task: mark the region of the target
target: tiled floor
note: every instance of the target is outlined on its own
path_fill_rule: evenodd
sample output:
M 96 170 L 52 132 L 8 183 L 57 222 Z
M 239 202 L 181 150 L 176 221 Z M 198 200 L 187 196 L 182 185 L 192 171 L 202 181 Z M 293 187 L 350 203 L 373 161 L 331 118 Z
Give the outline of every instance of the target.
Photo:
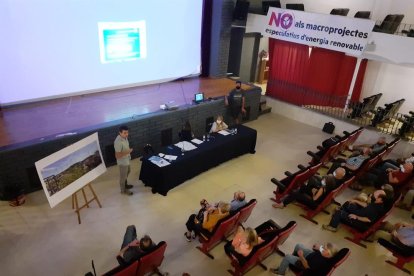
M 220 200 L 230 200 L 234 191 L 243 189 L 249 198 L 257 198 L 258 204 L 246 225 L 254 227 L 270 218 L 283 225 L 292 220 L 297 221 L 298 226 L 282 248 L 287 253 L 292 251 L 295 244 L 299 242 L 310 246 L 315 242 L 332 241 L 339 247 L 349 247 L 351 251 L 350 258 L 336 270 L 335 275 L 406 275 L 384 262 L 392 257 L 388 251 L 376 244 L 368 244 L 368 248 L 364 249 L 344 239 L 346 232 L 342 229 L 335 234 L 321 230 L 320 225 L 315 225 L 299 216 L 301 209 L 293 204 L 282 210 L 272 209 L 270 199 L 274 186 L 269 180 L 272 177 L 282 178 L 285 170 L 294 170 L 299 163 L 306 164 L 310 158 L 305 151 L 312 149 L 328 136 L 319 129 L 273 114 L 268 114 L 247 125 L 258 130 L 257 151 L 255 155 L 245 155 L 221 165 L 190 180 L 169 192 L 167 197 L 155 195 L 138 180 L 140 162 L 136 158 L 132 163 L 131 183 L 135 184 L 133 196 L 129 197 L 120 195 L 117 182 L 118 172 L 117 167 L 110 167 L 106 173 L 94 182 L 94 187 L 104 207 L 100 210 L 94 202 L 89 210 L 82 211 L 82 224 L 78 226 L 76 216 L 71 209 L 71 202 L 69 198 L 53 209 L 50 208 L 42 191 L 29 194 L 26 205 L 16 208 L 11 208 L 4 202 L 0 202 L 0 275 L 83 275 L 91 269 L 90 262 L 93 258 L 98 275 L 117 265 L 115 257 L 119 249 L 126 225 L 135 224 L 140 235 L 146 233 L 150 234 L 155 241 L 165 240 L 168 244 L 165 259 L 161 268 L 172 275 L 181 275 L 183 271 L 195 275 L 230 275 L 225 271 L 231 266 L 221 244 L 211 251 L 215 258 L 211 260 L 196 249 L 197 242 L 188 243 L 183 236 L 185 229 L 184 224 L 189 214 L 197 210 L 199 199 L 205 198 L 213 202 Z M 403 220 L 412 221 L 409 213 L 398 209 L 392 213 L 392 221 Z M 276 267 L 282 258 L 275 254 L 264 261 L 265 266 Z M 247 275 L 271 275 L 257 266 Z M 323 213 L 315 218 L 321 224 L 326 222 L 331 218 Z M 341 203 L 354 194 L 347 190 L 339 199 Z M 408 268 L 414 271 L 414 264 L 410 264 Z

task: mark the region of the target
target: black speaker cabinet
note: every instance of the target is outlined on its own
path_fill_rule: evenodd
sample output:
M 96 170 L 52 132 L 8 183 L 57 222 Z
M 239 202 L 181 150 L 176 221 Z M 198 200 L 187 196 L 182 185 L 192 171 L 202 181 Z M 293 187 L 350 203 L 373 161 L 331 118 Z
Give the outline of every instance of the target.
M 233 19 L 236 20 L 246 20 L 249 8 L 250 2 L 246 1 L 240 1 L 238 0 L 236 3 L 233 14 Z

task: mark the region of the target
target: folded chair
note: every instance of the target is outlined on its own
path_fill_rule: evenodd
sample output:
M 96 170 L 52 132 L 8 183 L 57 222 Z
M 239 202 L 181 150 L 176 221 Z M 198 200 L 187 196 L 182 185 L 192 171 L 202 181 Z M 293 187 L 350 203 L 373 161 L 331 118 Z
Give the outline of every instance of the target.
M 300 168 L 304 168 L 293 174 L 288 171 L 284 174 L 288 176 L 280 181 L 273 178 L 272 181 L 274 183 L 278 186 L 278 189 L 274 191 L 275 198 L 271 198 L 272 201 L 279 202 L 285 196 L 308 180 L 310 177 L 314 175 L 321 165 L 321 163 L 319 163 L 305 168 L 301 165 L 299 165 Z
M 391 260 L 386 260 L 386 262 L 409 274 L 411 274 L 411 273 L 408 269 L 404 268 L 404 265 L 414 260 L 414 248 L 412 251 L 408 252 L 397 245 L 381 238 L 378 241 L 378 243 L 390 251 L 391 251 L 392 255 L 397 258 L 396 262 L 389 261 Z

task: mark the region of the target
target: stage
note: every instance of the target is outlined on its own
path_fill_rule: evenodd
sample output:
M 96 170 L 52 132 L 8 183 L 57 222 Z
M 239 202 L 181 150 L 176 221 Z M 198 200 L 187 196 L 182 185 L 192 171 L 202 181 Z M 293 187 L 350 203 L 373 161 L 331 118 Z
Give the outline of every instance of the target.
M 161 104 L 171 101 L 180 106 L 191 104 L 195 94 L 199 91 L 204 92 L 206 98 L 214 98 L 226 95 L 235 85 L 234 81 L 226 78 L 216 79 L 196 77 L 159 84 L 122 89 L 96 93 L 68 97 L 7 107 L 3 107 L 2 114 L 0 118 L 0 148 L 48 136 L 71 132 L 75 130 L 102 124 L 134 116 L 138 116 L 158 111 Z M 252 89 L 247 85 L 243 85 L 243 89 Z
M 206 130 L 206 122 L 212 119 L 216 114 L 223 114 L 226 122 L 232 124 L 229 112 L 225 105 L 223 96 L 228 94 L 235 86 L 235 81 L 227 78 L 215 79 L 197 77 L 165 83 L 75 96 L 25 104 L 2 108 L 0 122 L 0 199 L 7 197 L 6 186 L 15 185 L 21 186 L 27 193 L 42 188 L 34 166 L 35 162 L 95 132 L 98 132 L 101 150 L 107 166 L 115 164 L 113 148 L 113 142 L 116 136 L 120 125 L 125 124 L 130 128 L 130 144 L 134 149 L 132 159 L 141 156 L 143 145 L 150 143 L 156 150 L 162 146 L 165 133 L 172 142 L 178 141 L 178 133 L 186 120 L 190 121 L 194 133 L 199 136 L 204 134 Z M 246 90 L 246 107 L 248 114 L 244 121 L 255 120 L 258 116 L 260 103 L 261 89 L 253 85 L 243 84 L 242 88 Z M 211 100 L 197 105 L 192 103 L 195 93 L 201 91 Z M 171 101 L 180 107 L 176 110 L 170 111 L 161 110 L 160 105 Z

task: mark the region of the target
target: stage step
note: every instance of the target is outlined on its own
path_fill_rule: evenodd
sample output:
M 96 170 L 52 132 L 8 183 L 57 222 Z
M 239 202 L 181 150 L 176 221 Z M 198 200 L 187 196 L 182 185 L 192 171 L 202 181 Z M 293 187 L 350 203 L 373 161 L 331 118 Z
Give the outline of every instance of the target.
M 259 112 L 259 116 L 264 114 L 272 112 L 271 111 L 271 107 L 270 107 L 266 105 L 267 101 L 267 97 L 262 95 L 260 99 Z
M 265 114 L 270 113 L 272 108 L 268 106 L 264 105 L 263 107 L 262 105 L 259 111 L 259 116 Z

